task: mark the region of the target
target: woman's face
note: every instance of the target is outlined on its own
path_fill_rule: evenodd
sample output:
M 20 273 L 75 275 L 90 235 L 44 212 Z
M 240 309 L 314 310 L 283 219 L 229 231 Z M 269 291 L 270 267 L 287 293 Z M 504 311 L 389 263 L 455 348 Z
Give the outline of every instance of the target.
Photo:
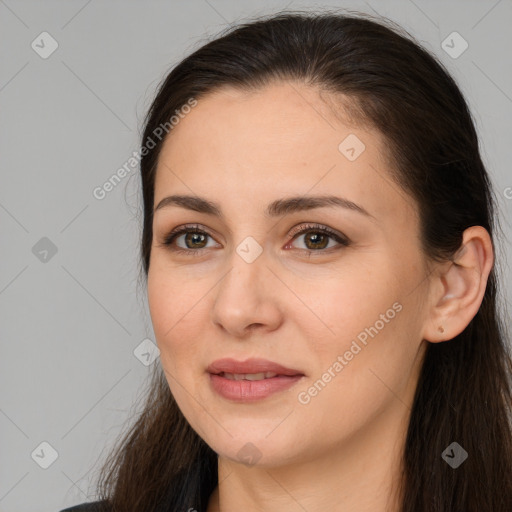
M 160 154 L 155 185 L 155 208 L 168 196 L 194 196 L 215 205 L 219 214 L 188 202 L 169 201 L 155 211 L 148 283 L 149 307 L 162 365 L 173 396 L 193 429 L 222 457 L 271 467 L 331 454 L 357 440 L 391 440 L 409 412 L 424 348 L 422 332 L 427 320 L 421 307 L 429 290 L 425 262 L 420 246 L 418 217 L 414 202 L 391 179 L 384 162 L 385 141 L 379 133 L 344 125 L 313 88 L 281 82 L 251 94 L 227 88 L 203 98 L 175 125 Z M 225 357 L 240 362 L 255 358 L 270 362 L 231 368 L 211 364 Z M 227 373 L 254 374 L 274 370 L 275 377 L 254 375 L 239 381 L 219 373 L 223 368 Z M 169 246 L 163 243 L 172 230 L 188 228 L 190 232 L 178 234 Z M 329 196 L 341 198 L 328 203 L 313 199 Z M 286 377 L 270 361 L 290 370 Z

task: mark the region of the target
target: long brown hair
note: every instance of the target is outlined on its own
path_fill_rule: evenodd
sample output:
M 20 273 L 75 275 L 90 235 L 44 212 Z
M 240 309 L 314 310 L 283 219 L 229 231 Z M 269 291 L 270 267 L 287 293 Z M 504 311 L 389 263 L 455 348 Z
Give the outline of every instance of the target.
M 455 82 L 443 65 L 408 33 L 390 20 L 359 13 L 285 11 L 231 27 L 177 64 L 162 82 L 146 117 L 142 145 L 151 138 L 155 145 L 141 160 L 143 223 L 141 250 L 141 275 L 147 279 L 152 239 L 152 217 L 156 165 L 164 137 L 155 137 L 155 129 L 164 124 L 192 98 L 200 102 L 202 97 L 227 84 L 247 90 L 263 87 L 274 80 L 294 80 L 347 97 L 351 104 L 344 104 L 356 122 L 377 128 L 388 141 L 387 159 L 394 179 L 419 206 L 422 248 L 430 261 L 449 261 L 460 246 L 464 229 L 477 224 L 488 231 L 496 248 L 496 199 L 479 152 L 479 142 L 469 107 Z M 463 332 L 450 341 L 428 345 L 415 396 L 403 456 L 403 474 L 400 488 L 401 512 L 511 512 L 512 508 L 512 360 L 505 340 L 509 339 L 503 320 L 507 311 L 499 311 L 497 269 L 491 270 L 481 308 Z M 217 484 L 217 456 L 187 423 L 172 395 L 160 365 L 155 364 L 143 409 L 103 465 L 98 483 L 99 497 L 116 512 L 205 511 L 211 493 Z M 470 456 L 455 470 L 442 459 L 443 452 L 455 440 Z

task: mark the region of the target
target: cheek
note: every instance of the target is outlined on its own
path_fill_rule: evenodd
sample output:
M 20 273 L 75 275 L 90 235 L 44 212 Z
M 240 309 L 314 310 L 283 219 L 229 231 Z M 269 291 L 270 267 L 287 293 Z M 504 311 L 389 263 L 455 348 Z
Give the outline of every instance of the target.
M 336 337 L 336 341 L 322 346 L 311 347 L 315 352 L 316 361 L 307 381 L 296 391 L 297 417 L 309 425 L 305 437 L 311 434 L 311 438 L 305 444 L 329 444 L 348 437 L 367 425 L 389 407 L 402 406 L 400 402 L 409 403 L 406 393 L 407 379 L 413 363 L 415 353 L 403 329 L 407 324 L 407 318 L 399 316 L 406 310 L 402 309 L 384 326 L 373 319 L 368 323 L 367 330 L 359 325 L 347 325 L 347 334 Z M 315 433 L 322 432 L 322 441 Z M 374 311 L 380 313 L 381 309 L 377 306 Z M 350 336 L 349 331 L 355 334 Z
M 308 345 L 307 350 L 310 372 L 308 381 L 299 391 L 303 392 L 301 403 L 321 416 L 327 414 L 333 404 L 337 404 L 349 413 L 347 417 L 352 418 L 376 408 L 389 397 L 389 390 L 386 385 L 400 389 L 406 368 L 411 366 L 418 345 L 414 340 L 414 308 L 410 301 L 404 304 L 403 282 L 396 278 L 398 270 L 386 265 L 379 267 L 375 265 L 372 270 L 359 268 L 357 272 L 347 272 L 335 281 L 323 282 L 321 289 L 312 294 L 310 286 L 307 296 L 307 304 L 315 314 L 308 312 L 303 307 L 301 316 L 295 312 L 295 317 L 300 324 L 300 331 Z
M 200 333 L 205 331 L 198 321 L 201 304 L 197 299 L 204 296 L 204 292 L 191 290 L 188 283 L 180 283 L 178 279 L 173 278 L 179 274 L 173 271 L 171 279 L 171 272 L 159 272 L 156 264 L 148 274 L 148 282 L 147 291 L 149 308 L 157 345 L 160 351 L 161 366 L 170 389 L 180 409 L 187 419 L 199 429 L 199 433 L 203 438 L 207 433 L 200 430 L 203 422 L 195 420 L 196 414 L 201 412 L 196 410 L 197 403 L 189 398 L 197 394 L 196 386 L 199 382 L 197 372 L 202 369 L 199 364 L 194 364 L 202 350 L 197 341 L 205 338 Z
M 301 326 L 301 332 L 314 343 L 311 348 L 314 353 L 318 354 L 343 351 L 347 349 L 351 341 L 361 333 L 363 338 L 365 329 L 373 326 L 386 311 L 391 310 L 388 316 L 394 316 L 393 304 L 400 298 L 399 288 L 389 265 L 384 261 L 373 261 L 371 265 L 346 265 L 340 270 L 325 277 L 317 276 L 316 282 L 309 279 L 299 278 L 292 284 L 295 294 L 301 300 L 293 300 L 293 308 L 289 312 Z
M 160 272 L 157 264 L 148 273 L 147 295 L 150 314 L 157 345 L 161 354 L 162 363 L 169 365 L 176 369 L 180 366 L 180 362 L 187 360 L 187 354 L 196 350 L 194 340 L 198 339 L 197 333 L 202 329 L 198 318 L 198 313 L 201 307 L 201 300 L 207 300 L 197 282 L 194 289 L 194 281 L 180 281 L 178 277 L 179 272 Z

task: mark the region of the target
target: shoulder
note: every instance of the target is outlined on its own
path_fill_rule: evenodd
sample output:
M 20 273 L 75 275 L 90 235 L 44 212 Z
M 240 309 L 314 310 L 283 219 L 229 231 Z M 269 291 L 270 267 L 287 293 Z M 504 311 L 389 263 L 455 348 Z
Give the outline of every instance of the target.
M 84 503 L 67 508 L 60 511 L 61 512 L 110 512 L 110 508 L 107 501 L 96 501 L 94 502 Z

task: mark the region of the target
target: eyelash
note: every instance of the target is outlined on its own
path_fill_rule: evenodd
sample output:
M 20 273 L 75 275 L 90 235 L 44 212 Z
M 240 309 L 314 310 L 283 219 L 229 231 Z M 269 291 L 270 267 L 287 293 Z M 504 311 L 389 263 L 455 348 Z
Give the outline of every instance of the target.
M 194 249 L 186 249 L 173 247 L 173 243 L 176 238 L 183 234 L 194 233 L 203 234 L 213 238 L 207 231 L 202 230 L 200 225 L 194 224 L 196 225 L 188 225 L 174 229 L 170 233 L 166 235 L 163 241 L 163 245 L 167 247 L 174 252 L 194 256 L 199 255 L 206 248 Z M 348 247 L 350 243 L 349 239 L 339 235 L 328 227 L 316 224 L 306 224 L 300 226 L 292 232 L 292 239 L 287 245 L 292 241 L 299 236 L 309 232 L 316 232 L 324 234 L 335 240 L 337 242 L 343 247 Z M 316 250 L 306 249 L 296 249 L 300 251 L 305 251 L 311 254 L 315 253 L 330 252 L 331 249 L 320 249 Z

